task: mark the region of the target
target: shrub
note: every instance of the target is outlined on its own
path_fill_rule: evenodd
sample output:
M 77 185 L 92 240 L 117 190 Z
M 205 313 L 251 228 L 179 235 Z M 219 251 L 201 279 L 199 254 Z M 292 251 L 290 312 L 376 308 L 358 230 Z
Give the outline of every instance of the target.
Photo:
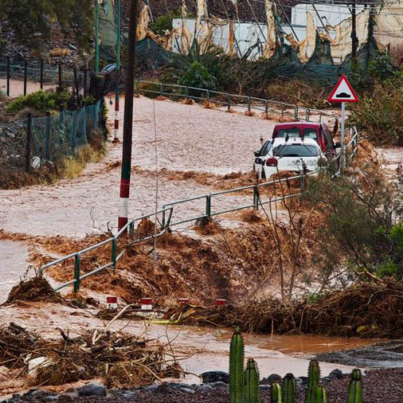
M 173 10 L 168 14 L 157 17 L 154 22 L 150 27 L 153 32 L 158 35 L 164 35 L 167 30 L 170 31 L 173 29 L 173 19 L 176 18 L 181 18 L 182 16 L 182 7 L 176 8 L 178 9 Z M 191 13 L 187 13 L 186 18 L 191 18 L 195 16 Z
M 26 108 L 32 108 L 38 111 L 38 112 L 45 113 L 53 110 L 58 111 L 61 107 L 66 108 L 69 101 L 72 95 L 66 90 L 60 92 L 50 91 L 43 92 L 45 91 L 40 90 L 40 91 L 32 93 L 26 96 L 21 96 L 12 101 L 7 107 L 6 110 L 9 113 L 17 113 L 21 111 Z
M 315 257 L 324 270 L 330 272 L 342 268 L 350 268 L 351 272 L 368 279 L 388 276 L 403 280 L 403 226 L 402 222 L 403 210 L 400 199 L 401 190 L 398 182 L 394 183 L 385 180 L 381 172 L 364 167 L 359 171 L 350 176 L 346 175 L 334 181 L 330 176 L 324 174 L 316 178 L 311 178 L 308 189 L 303 196 L 308 203 L 312 203 L 322 212 L 324 219 L 320 232 L 321 246 L 320 257 Z
M 403 89 L 399 80 L 394 80 L 391 82 L 387 82 L 375 84 L 372 93 L 361 98 L 359 102 L 353 105 L 351 115 L 349 119 L 350 123 L 365 131 L 370 141 L 376 144 L 393 144 L 403 146 Z

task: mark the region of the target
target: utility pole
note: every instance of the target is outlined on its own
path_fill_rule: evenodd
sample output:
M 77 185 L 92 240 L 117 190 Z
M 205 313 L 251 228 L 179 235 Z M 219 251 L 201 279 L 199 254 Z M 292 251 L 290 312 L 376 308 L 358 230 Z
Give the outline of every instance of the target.
M 119 141 L 118 137 L 119 123 L 120 98 L 120 86 L 121 52 L 121 0 L 117 0 L 117 19 L 116 23 L 117 33 L 116 56 L 116 72 L 117 82 L 115 92 L 115 111 L 114 134 L 114 138 L 113 143 L 118 143 Z
M 94 7 L 95 5 L 95 75 L 98 76 L 99 72 L 99 2 L 98 0 L 94 0 L 95 2 Z
M 120 204 L 118 224 L 118 229 L 121 230 L 128 222 L 130 189 L 131 167 L 132 145 L 133 121 L 133 108 L 134 86 L 134 76 L 136 49 L 137 16 L 138 4 L 138 0 L 131 0 L 130 13 L 129 33 L 128 54 L 127 77 L 126 77 L 125 100 L 124 117 L 123 136 L 122 167 L 121 174 L 120 197 Z

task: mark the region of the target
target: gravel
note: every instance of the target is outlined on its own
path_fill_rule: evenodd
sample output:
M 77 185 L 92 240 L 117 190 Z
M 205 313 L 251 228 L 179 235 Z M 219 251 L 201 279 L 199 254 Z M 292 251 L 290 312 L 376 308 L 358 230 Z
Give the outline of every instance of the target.
M 59 396 L 58 401 L 77 403 L 85 402 L 90 403 L 106 402 L 149 403 L 172 403 L 176 402 L 199 403 L 228 403 L 229 398 L 228 385 L 221 382 L 201 386 L 172 383 L 164 384 L 156 387 L 140 389 L 135 388 L 130 390 L 110 390 L 107 397 L 81 397 Z M 363 384 L 364 396 L 363 403 L 403 403 L 403 390 L 401 386 L 403 381 L 403 369 L 388 369 L 386 370 L 376 370 L 366 373 L 363 378 Z M 322 384 L 326 387 L 329 403 L 345 403 L 347 399 L 347 392 L 350 376 L 345 374 L 341 379 L 335 379 L 328 381 L 322 380 Z M 32 391 L 26 395 L 3 402 L 39 402 L 52 401 L 57 395 L 44 392 Z M 265 384 L 261 386 L 261 402 L 266 403 L 270 402 L 269 395 L 270 391 Z M 301 382 L 297 382 L 297 403 L 302 403 L 304 398 L 304 387 Z

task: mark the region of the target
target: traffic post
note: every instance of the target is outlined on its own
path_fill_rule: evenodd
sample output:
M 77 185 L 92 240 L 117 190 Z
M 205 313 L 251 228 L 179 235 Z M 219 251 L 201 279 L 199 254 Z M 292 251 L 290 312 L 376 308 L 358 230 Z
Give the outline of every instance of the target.
M 138 0 L 131 0 L 130 11 L 129 36 L 128 45 L 128 59 L 126 76 L 125 98 L 123 136 L 122 161 L 120 193 L 120 203 L 118 223 L 118 227 L 119 231 L 126 226 L 128 222 L 129 208 L 130 184 L 131 174 L 132 139 L 133 129 L 133 108 L 134 86 L 134 74 L 136 51 L 136 41 L 138 6 Z
M 341 151 L 340 166 L 341 172 L 345 167 L 346 158 L 345 139 L 345 102 L 353 103 L 358 102 L 358 98 L 350 83 L 345 75 L 342 75 L 332 92 L 328 100 L 329 102 L 334 103 L 341 103 Z

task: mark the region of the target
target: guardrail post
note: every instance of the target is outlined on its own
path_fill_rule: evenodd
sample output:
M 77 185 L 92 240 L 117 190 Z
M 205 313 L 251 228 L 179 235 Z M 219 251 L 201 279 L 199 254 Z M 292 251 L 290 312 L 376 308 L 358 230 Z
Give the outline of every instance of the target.
M 137 94 L 139 97 L 140 93 L 140 80 L 139 80 L 137 81 L 136 82 L 136 88 Z
M 134 236 L 134 220 L 132 220 L 129 225 L 129 235 L 132 239 Z
M 45 141 L 45 159 L 48 161 L 50 161 L 50 119 L 50 112 L 47 112 L 46 115 L 46 122 Z
M 10 57 L 7 57 L 7 95 L 9 98 L 10 94 Z
M 60 62 L 59 61 L 58 68 L 58 88 L 60 92 L 62 88 L 62 66 Z
M 210 218 L 211 214 L 211 194 L 210 194 L 206 196 L 206 217 Z
M 32 114 L 28 112 L 27 119 L 27 123 L 26 142 L 26 146 L 25 165 L 25 172 L 29 172 L 30 170 L 30 159 L 31 145 L 32 125 Z
M 166 223 L 166 216 L 165 211 L 166 207 L 164 204 L 162 207 L 163 212 L 162 210 L 162 228 L 165 229 Z
M 247 98 L 248 110 L 248 112 L 251 112 L 251 101 L 249 95 Z
M 84 144 L 87 144 L 87 121 L 86 110 L 86 106 L 82 107 L 82 124 L 83 140 Z
M 210 93 L 208 89 L 206 91 L 206 98 L 209 103 L 210 97 Z
M 309 122 L 310 116 L 310 111 L 307 107 L 306 112 L 306 121 Z
M 25 58 L 24 63 L 24 96 L 28 95 L 27 94 L 27 68 L 28 68 L 27 64 L 27 60 Z
M 300 181 L 301 185 L 301 193 L 304 191 L 305 187 L 305 177 L 306 179 L 305 175 L 302 175 L 301 178 L 301 183 Z
M 185 88 L 185 95 L 187 101 L 189 98 L 189 88 L 187 85 Z
M 322 121 L 322 112 L 320 112 L 319 117 L 319 123 L 323 122 Z
M 112 242 L 112 260 L 113 268 L 116 269 L 116 265 L 117 261 L 116 262 L 117 245 L 117 239 L 115 236 Z
M 81 255 L 77 254 L 75 256 L 75 269 L 74 276 L 75 280 L 74 285 L 74 293 L 76 293 L 79 291 L 80 285 L 80 256 Z
M 163 94 L 163 84 L 161 83 L 159 84 L 160 90 L 160 96 L 164 95 Z
M 253 199 L 254 209 L 257 210 L 259 209 L 259 189 L 257 185 L 254 186 L 254 190 Z
M 44 62 L 42 58 L 40 60 L 40 88 L 43 89 L 44 79 L 44 74 L 43 76 L 44 70 Z
M 298 106 L 294 106 L 294 120 L 298 120 Z
M 284 117 L 284 107 L 282 104 L 281 109 L 281 117 Z
M 231 96 L 228 92 L 227 94 L 227 110 L 230 111 L 231 107 Z
M 265 102 L 265 110 L 266 118 L 268 118 L 269 103 L 267 99 Z

